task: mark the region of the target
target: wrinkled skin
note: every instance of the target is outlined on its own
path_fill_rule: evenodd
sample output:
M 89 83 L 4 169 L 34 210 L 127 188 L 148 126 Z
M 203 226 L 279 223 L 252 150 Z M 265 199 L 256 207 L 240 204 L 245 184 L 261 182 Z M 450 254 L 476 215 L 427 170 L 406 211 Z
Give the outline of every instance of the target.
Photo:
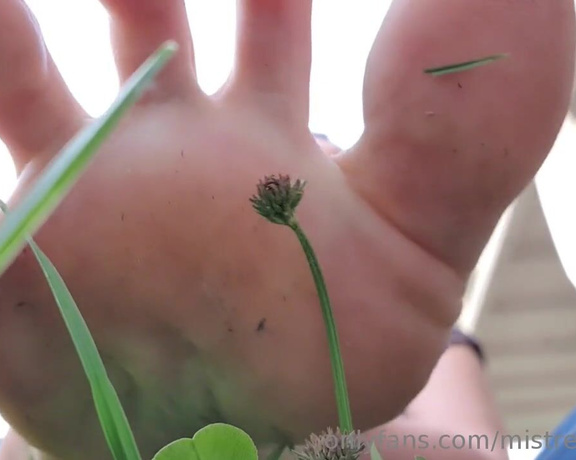
M 181 44 L 180 52 L 106 145 L 71 194 L 37 234 L 37 240 L 65 278 L 94 335 L 146 458 L 166 443 L 214 421 L 230 422 L 247 430 L 261 447 L 300 440 L 337 422 L 324 328 L 311 276 L 297 240 L 288 229 L 268 223 L 251 209 L 249 199 L 263 175 L 282 172 L 310 183 L 297 214 L 323 265 L 341 337 L 355 423 L 362 430 L 392 419 L 423 386 L 442 351 L 447 335 L 461 308 L 462 288 L 500 214 L 533 176 L 552 145 L 568 106 L 573 72 L 573 5 L 571 1 L 471 0 L 396 0 L 378 35 L 367 66 L 364 96 L 365 132 L 353 149 L 328 158 L 307 131 L 311 0 L 240 0 L 238 52 L 235 69 L 224 88 L 214 98 L 203 95 L 195 81 L 192 46 L 181 0 L 105 0 L 113 21 L 113 37 L 120 78 L 125 79 L 164 39 L 173 38 Z M 24 250 L 2 276 L 0 286 L 0 411 L 42 459 L 110 459 L 97 423 L 84 376 L 48 288 L 30 252 Z M 16 206 L 31 182 L 63 144 L 89 120 L 65 88 L 22 1 L 0 0 L 0 133 L 17 163 L 21 178 L 10 206 Z M 423 74 L 422 69 L 501 52 L 509 52 L 511 58 L 470 72 L 438 78 Z

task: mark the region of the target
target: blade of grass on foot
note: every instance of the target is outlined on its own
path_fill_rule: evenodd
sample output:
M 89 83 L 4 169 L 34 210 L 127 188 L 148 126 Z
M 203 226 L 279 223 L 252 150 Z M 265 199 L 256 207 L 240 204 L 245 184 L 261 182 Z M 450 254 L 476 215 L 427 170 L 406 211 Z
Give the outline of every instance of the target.
M 371 445 L 370 456 L 371 460 L 383 460 L 380 454 L 377 449 L 376 445 L 374 443 Z
M 508 57 L 508 54 L 498 54 L 479 59 L 473 60 L 460 63 L 427 69 L 424 70 L 425 73 L 430 74 L 434 76 L 438 76 L 466 71 L 471 69 L 489 64 L 501 59 Z
M 61 313 L 79 357 L 90 385 L 95 406 L 106 440 L 115 460 L 140 460 L 141 458 L 132 432 L 118 396 L 109 378 L 95 343 L 83 318 L 73 298 L 60 275 L 49 259 L 31 238 L 29 244 L 37 259 L 44 273 Z

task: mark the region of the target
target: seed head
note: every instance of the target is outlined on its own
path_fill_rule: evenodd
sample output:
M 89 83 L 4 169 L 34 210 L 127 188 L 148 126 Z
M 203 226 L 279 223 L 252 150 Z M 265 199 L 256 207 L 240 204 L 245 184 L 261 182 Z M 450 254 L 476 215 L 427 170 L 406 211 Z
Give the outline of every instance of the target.
M 365 447 L 364 443 L 358 438 L 359 432 L 354 432 L 347 434 L 343 434 L 339 428 L 334 432 L 330 427 L 328 430 L 318 435 L 312 434 L 305 444 L 304 447 L 293 451 L 298 460 L 357 460 Z
M 295 210 L 302 198 L 306 183 L 298 179 L 292 184 L 289 175 L 267 176 L 260 180 L 257 186 L 257 193 L 250 200 L 255 210 L 272 223 L 283 225 L 289 225 L 293 222 Z

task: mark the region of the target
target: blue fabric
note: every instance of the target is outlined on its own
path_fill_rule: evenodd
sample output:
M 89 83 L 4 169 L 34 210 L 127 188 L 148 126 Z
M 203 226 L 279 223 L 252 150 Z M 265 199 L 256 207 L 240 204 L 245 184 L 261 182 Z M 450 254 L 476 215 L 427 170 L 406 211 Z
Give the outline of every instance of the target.
M 544 448 L 536 458 L 536 460 L 561 460 L 576 459 L 576 410 L 575 408 L 551 434 L 552 438 L 548 447 L 544 446 Z
M 320 139 L 326 141 L 330 141 L 327 135 L 322 133 L 312 133 L 313 135 L 316 139 Z

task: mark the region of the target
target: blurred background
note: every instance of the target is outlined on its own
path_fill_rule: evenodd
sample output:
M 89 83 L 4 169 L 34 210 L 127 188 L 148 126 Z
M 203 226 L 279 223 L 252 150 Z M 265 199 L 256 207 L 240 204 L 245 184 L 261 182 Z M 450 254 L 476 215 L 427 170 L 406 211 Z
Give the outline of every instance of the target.
M 570 114 L 549 158 L 535 180 L 506 212 L 488 244 L 470 281 L 460 322 L 462 328 L 477 335 L 485 345 L 488 358 L 487 370 L 509 433 L 521 436 L 543 434 L 553 429 L 576 404 L 576 291 L 571 281 L 576 281 L 576 224 L 571 197 L 576 197 L 576 182 L 572 177 L 575 170 L 576 123 Z M 389 0 L 315 0 L 313 22 L 313 66 L 311 84 L 311 129 L 328 135 L 332 142 L 344 148 L 353 144 L 362 132 L 361 94 L 364 66 L 370 47 L 389 5 Z M 96 0 L 26 0 L 37 17 L 53 56 L 74 94 L 92 116 L 98 116 L 109 106 L 116 94 L 118 87 L 108 35 L 107 14 Z M 202 87 L 209 93 L 216 91 L 226 78 L 232 63 L 235 31 L 235 6 L 232 0 L 187 0 L 195 41 L 198 75 Z M 7 200 L 15 184 L 15 172 L 6 148 L 0 142 L 0 199 Z M 538 452 L 523 445 L 510 451 L 512 460 L 531 459 Z M 0 420 L 0 438 L 8 427 Z

